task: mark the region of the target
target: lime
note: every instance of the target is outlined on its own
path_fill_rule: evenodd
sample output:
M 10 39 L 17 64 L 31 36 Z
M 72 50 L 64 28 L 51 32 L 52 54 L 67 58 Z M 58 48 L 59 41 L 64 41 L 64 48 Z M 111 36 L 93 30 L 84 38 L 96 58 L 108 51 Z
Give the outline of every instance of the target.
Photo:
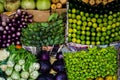
M 87 35 L 86 40 L 90 40 L 90 36 L 89 38 Z
M 104 37 L 107 39 L 109 39 L 109 36 Z
M 108 24 L 111 25 L 112 25 L 113 21 L 110 21 L 109 19 Z
M 96 18 L 92 18 L 91 20 L 94 24 L 96 22 Z
M 73 32 L 73 29 L 71 28 L 69 28 L 68 32 L 71 33 Z
M 100 45 L 100 41 L 98 41 L 97 40 L 96 45 Z
M 78 10 L 77 9 L 76 14 L 79 14 L 80 12 L 80 10 Z
M 108 21 L 107 18 L 103 18 L 103 22 L 107 22 Z
M 111 37 L 115 37 L 115 33 L 114 35 L 112 32 Z
M 76 28 L 78 26 L 76 24 L 72 24 L 71 26 L 72 28 Z
M 70 38 L 68 38 L 68 42 L 71 42 L 73 40 Z
M 97 32 L 101 31 L 101 29 L 102 28 L 98 27 L 96 29 Z
M 110 25 L 109 25 L 107 26 L 107 30 L 109 30 L 113 27 Z
M 76 16 L 75 14 L 71 14 L 71 18 L 73 19 L 77 17 Z
M 71 28 L 72 26 L 73 25 L 69 23 L 69 27 Z
M 116 26 L 120 26 L 120 23 L 118 22 L 116 22 Z
M 81 35 L 85 35 L 85 31 L 80 32 L 83 34 Z
M 82 28 L 79 26 L 77 26 L 76 29 L 79 30 Z
M 89 45 L 90 45 L 90 41 L 86 41 L 86 44 Z
M 102 41 L 105 41 L 105 37 L 100 37 L 101 42 Z
M 70 13 L 68 13 L 68 17 L 71 18 L 72 14 Z
M 88 17 L 89 17 L 89 13 L 85 13 L 85 16 Z
M 82 16 L 82 21 L 86 21 L 86 17 L 84 16 Z
M 81 18 L 80 14 L 79 16 L 78 14 L 76 17 L 77 20 L 80 20 Z
M 74 33 L 70 35 L 74 38 L 76 37 L 76 34 Z
M 112 29 L 111 32 L 115 32 L 115 29 Z
M 71 9 L 68 9 L 68 12 L 71 13 Z
M 107 35 L 106 32 L 103 32 L 102 35 L 105 36 Z
M 94 41 L 95 41 L 95 37 L 91 37 L 91 40 Z
M 113 38 L 110 38 L 109 41 L 112 42 L 113 42 Z
M 111 20 L 114 21 L 112 22 L 116 23 L 117 19 L 115 18 Z
M 80 39 L 80 35 L 76 35 L 76 38 L 79 39 Z
M 78 31 L 76 29 L 72 29 L 72 32 L 75 33 Z
M 105 44 L 109 44 L 110 42 L 107 40 L 105 40 Z
M 82 41 L 85 40 L 85 36 L 81 35 L 83 36 L 80 36 L 80 38 Z
M 74 21 L 72 19 L 68 19 L 68 22 L 71 23 Z
M 74 42 L 76 42 L 76 38 L 72 38 L 72 42 L 76 43 Z
M 97 23 L 102 23 L 102 19 L 98 18 L 100 19 L 97 19 Z
M 100 15 L 100 18 L 103 18 L 103 15 Z
M 95 28 L 91 28 L 91 32 L 95 32 L 96 29 Z
M 76 19 L 73 19 L 73 22 L 74 24 L 78 22 L 77 21 Z
M 71 32 L 70 34 L 69 32 L 68 37 L 72 37 Z
M 113 14 L 112 14 L 115 19 L 117 16 L 117 14 L 115 13 Z
M 92 13 L 90 13 L 90 17 L 94 17 L 94 14 Z
M 92 22 L 88 22 L 88 26 L 92 26 Z
M 82 33 L 79 31 L 77 31 L 78 36 L 80 34 Z
M 80 13 L 81 16 L 84 16 L 84 12 L 82 10 Z
M 74 14 L 76 13 L 76 9 L 74 7 L 72 10 L 73 15 Z
M 111 31 L 109 29 L 107 32 L 107 35 L 110 35 L 111 33 Z
M 83 26 L 87 26 L 87 22 L 85 21 L 83 21 Z
M 95 45 L 95 42 L 93 41 L 90 43 L 93 45 Z
M 89 31 L 90 29 L 90 27 L 86 27 L 86 30 Z
M 98 37 L 96 37 L 96 41 L 99 41 L 101 39 Z
M 98 32 L 97 35 L 99 38 L 101 36 L 101 32 Z
M 99 15 L 97 14 L 95 14 L 95 18 L 99 18 Z
M 86 27 L 84 26 L 83 25 L 81 29 L 84 31 L 86 30 Z
M 110 12 L 108 13 L 112 15 L 114 13 L 112 11 L 108 11 Z
M 82 23 L 81 19 L 80 21 L 79 19 L 77 22 L 77 25 L 81 25 Z
M 85 41 L 81 41 L 81 44 L 85 44 Z
M 102 30 L 103 32 L 106 31 L 106 27 L 102 27 Z
M 78 40 L 77 38 L 76 43 L 80 44 L 80 42 L 81 42 L 79 38 Z
M 103 42 L 101 42 L 102 45 L 106 45 L 105 44 L 104 40 Z
M 93 23 L 92 27 L 93 25 L 93 28 L 97 28 L 98 24 L 97 26 L 97 23 Z
M 91 21 L 91 18 L 89 17 L 87 17 L 87 21 Z
M 97 34 L 94 32 L 92 32 L 91 35 L 94 36 Z
M 112 24 L 112 28 L 115 28 L 116 26 L 116 24 Z
M 112 20 L 113 18 L 112 14 L 111 16 L 110 14 L 108 17 L 109 20 Z
M 105 15 L 103 16 L 107 18 L 109 16 L 107 14 L 103 14 Z

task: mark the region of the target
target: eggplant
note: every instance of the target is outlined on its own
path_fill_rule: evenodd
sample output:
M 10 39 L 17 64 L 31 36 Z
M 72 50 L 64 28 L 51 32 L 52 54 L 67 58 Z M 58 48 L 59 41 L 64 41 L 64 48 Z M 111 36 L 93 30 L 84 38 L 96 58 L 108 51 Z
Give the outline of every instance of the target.
M 53 63 L 52 67 L 54 71 L 59 72 L 64 72 L 65 70 L 65 66 L 63 60 L 57 60 Z
M 49 73 L 51 69 L 51 65 L 50 61 L 41 61 L 39 62 L 40 66 L 41 66 L 39 71 L 41 72 L 39 73 Z
M 62 72 L 58 73 L 55 75 L 55 80 L 68 80 L 67 77 L 66 73 Z

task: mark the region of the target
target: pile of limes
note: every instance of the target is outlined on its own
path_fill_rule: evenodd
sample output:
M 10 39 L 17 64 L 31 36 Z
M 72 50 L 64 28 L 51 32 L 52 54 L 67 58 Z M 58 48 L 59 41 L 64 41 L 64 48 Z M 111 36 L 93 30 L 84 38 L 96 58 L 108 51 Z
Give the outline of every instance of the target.
M 100 14 L 96 13 L 91 13 L 78 10 L 80 9 L 70 8 L 68 11 L 68 20 L 69 24 L 68 35 L 68 41 L 70 42 L 74 42 L 80 44 L 94 45 L 98 45 L 111 44 L 109 43 L 114 42 L 120 40 L 120 12 L 117 12 L 109 11 L 109 13 Z

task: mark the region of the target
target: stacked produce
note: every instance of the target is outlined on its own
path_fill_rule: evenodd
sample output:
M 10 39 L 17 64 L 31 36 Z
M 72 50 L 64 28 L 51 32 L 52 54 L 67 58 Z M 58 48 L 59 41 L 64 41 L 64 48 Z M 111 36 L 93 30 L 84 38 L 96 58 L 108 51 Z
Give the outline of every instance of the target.
M 56 44 L 60 44 L 64 43 L 64 33 L 65 35 L 64 31 L 65 29 L 64 25 L 65 27 L 64 22 L 64 16 L 66 15 L 60 15 L 60 16 L 56 13 L 54 13 L 49 17 L 48 22 L 34 23 L 27 24 L 29 25 L 25 28 L 23 30 L 22 28 L 22 33 L 21 40 L 22 44 L 28 46 L 49 46 L 47 45 L 51 46 Z
M 69 19 L 68 20 L 69 24 L 69 28 L 68 32 L 69 31 L 68 35 L 69 37 L 68 41 L 70 42 L 74 42 L 80 44 L 85 44 L 90 45 L 90 44 L 94 45 L 98 45 L 111 44 L 109 43 L 114 42 L 120 40 L 120 9 L 119 10 L 120 6 L 119 1 L 112 1 L 112 2 L 105 5 L 100 4 L 96 6 L 92 6 L 84 3 L 85 2 L 80 2 L 76 3 L 75 1 L 71 1 L 70 4 L 70 6 L 68 15 Z M 73 4 L 77 3 L 76 4 L 76 5 Z
M 104 78 L 106 78 L 105 80 L 117 80 L 117 77 L 115 77 L 117 73 L 118 66 L 117 61 L 117 54 L 116 49 L 112 46 L 110 47 L 104 48 L 92 47 L 94 48 L 89 48 L 88 51 L 83 51 L 75 52 L 71 53 L 73 52 L 64 53 L 64 58 L 66 66 L 68 78 L 70 80 L 94 80 L 92 79 L 100 80 L 104 80 Z
M 50 0 L 52 1 L 51 8 L 52 9 L 60 9 L 66 7 L 67 0 Z
M 10 53 L 8 60 L 7 60 L 6 64 L 1 65 L 1 69 L 4 73 L 5 72 L 7 80 L 36 80 L 39 75 L 39 72 L 38 71 L 40 67 L 39 63 L 36 62 L 37 60 L 35 56 L 36 55 L 34 55 L 27 51 L 22 48 L 19 47 L 19 48 L 14 45 L 10 45 L 12 46 L 7 47 L 7 51 L 11 52 Z M 4 54 L 5 56 L 5 53 Z
M 56 58 L 52 58 L 50 55 L 50 52 L 46 51 L 42 51 L 40 52 L 39 52 L 37 56 L 38 56 L 39 61 L 40 65 L 40 69 L 39 72 L 41 73 L 37 80 L 44 80 L 42 79 L 49 80 L 67 80 L 67 76 L 65 71 L 65 67 L 63 59 L 63 56 L 61 52 L 57 53 L 57 54 Z
M 15 44 L 16 45 L 20 44 L 21 29 L 26 27 L 28 23 L 31 23 L 32 22 L 32 18 L 33 16 L 32 15 L 27 13 L 27 12 L 19 10 L 18 9 L 15 13 L 10 16 L 9 17 L 3 14 L 1 14 L 0 19 L 1 23 L 0 21 L 0 48 L 4 48 L 11 45 L 11 44 Z

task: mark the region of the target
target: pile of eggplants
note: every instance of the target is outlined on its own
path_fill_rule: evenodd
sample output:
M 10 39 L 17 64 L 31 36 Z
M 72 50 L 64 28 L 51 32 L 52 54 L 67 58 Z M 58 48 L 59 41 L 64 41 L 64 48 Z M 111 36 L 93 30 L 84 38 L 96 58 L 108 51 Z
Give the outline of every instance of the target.
M 52 63 L 51 63 L 50 59 L 51 61 L 51 56 L 53 56 L 53 54 L 50 54 L 53 52 L 43 50 L 39 52 L 38 51 L 37 57 L 39 61 L 40 66 L 40 70 L 39 71 L 41 74 L 38 78 L 37 80 L 69 80 L 67 78 L 67 74 L 66 73 L 64 61 L 62 52 L 57 52 L 55 53 L 54 51 L 54 55 L 56 60 Z M 55 70 L 55 72 L 53 75 L 51 72 L 51 68 L 54 72 Z
M 17 11 L 9 16 L 5 15 L 6 14 L 1 14 L 0 17 L 0 48 L 5 48 L 10 45 L 13 44 L 17 45 L 20 44 L 22 43 L 20 43 L 21 29 L 26 27 L 28 23 L 31 23 L 32 21 L 33 15 L 27 13 L 27 12 L 19 10 L 17 10 Z

